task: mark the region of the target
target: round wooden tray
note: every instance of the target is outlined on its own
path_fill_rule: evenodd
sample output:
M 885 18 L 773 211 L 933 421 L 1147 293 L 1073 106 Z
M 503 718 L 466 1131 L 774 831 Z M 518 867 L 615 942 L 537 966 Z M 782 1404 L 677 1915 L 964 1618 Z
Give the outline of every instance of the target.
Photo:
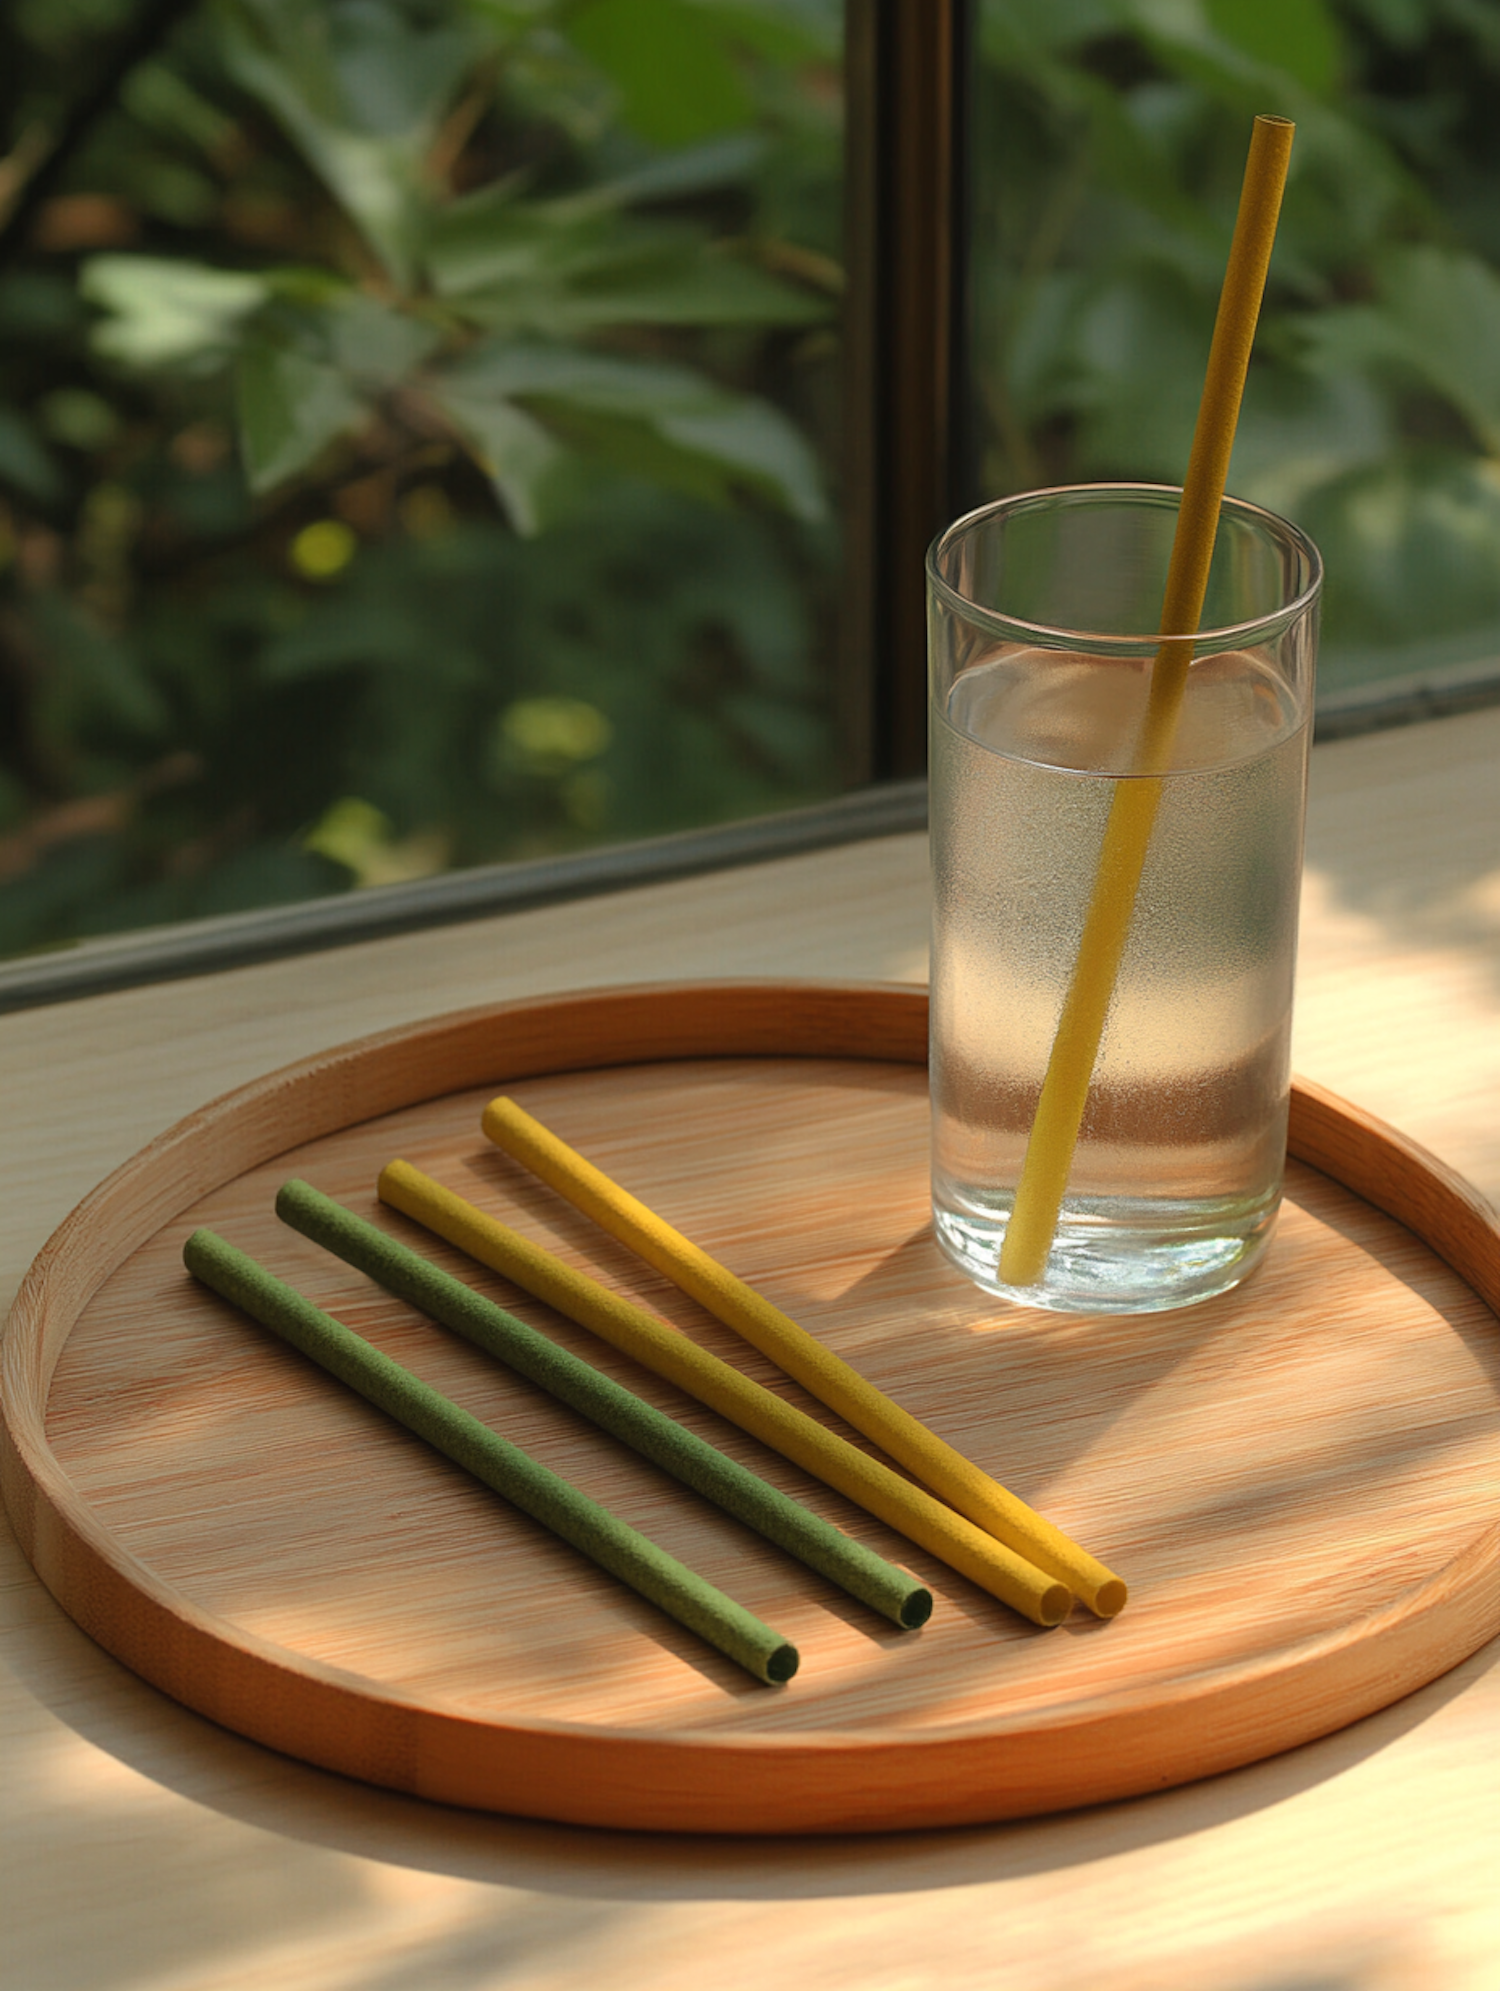
M 44 1248 L 18 1298 L 5 1346 L 4 1496 L 28 1555 L 66 1610 L 107 1649 L 188 1706 L 280 1750 L 368 1781 L 464 1805 L 588 1824 L 727 1832 L 852 1831 L 990 1820 L 1128 1796 L 1233 1767 L 1332 1731 L 1431 1680 L 1500 1629 L 1499 1233 L 1481 1200 L 1409 1143 L 1313 1087 L 1295 1092 L 1287 1204 L 1269 1261 L 1241 1290 L 1192 1310 L 1133 1319 L 1052 1316 L 1010 1309 L 970 1288 L 935 1253 L 926 1208 L 925 995 L 910 989 L 753 984 L 634 989 L 504 1005 L 368 1039 L 246 1086 L 178 1125 L 93 1192 Z M 1125 1615 L 1040 1631 L 656 1379 L 379 1208 L 375 1170 L 400 1153 L 805 1403 L 764 1361 L 485 1143 L 478 1112 L 500 1086 L 1129 1578 Z M 930 1584 L 938 1606 L 925 1631 L 902 1634 L 277 1223 L 271 1197 L 294 1172 L 425 1248 Z M 789 1688 L 763 1688 L 187 1279 L 179 1249 L 196 1224 L 217 1229 L 657 1539 L 797 1642 L 804 1664 Z

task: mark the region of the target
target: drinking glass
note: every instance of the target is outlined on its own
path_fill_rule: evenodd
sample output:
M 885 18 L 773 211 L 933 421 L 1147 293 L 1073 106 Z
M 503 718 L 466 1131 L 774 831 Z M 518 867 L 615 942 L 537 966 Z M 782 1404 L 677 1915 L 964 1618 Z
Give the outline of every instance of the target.
M 931 812 L 934 884 L 931 1014 L 933 1205 L 938 1244 L 979 1286 L 1022 1304 L 1069 1311 L 1133 1314 L 1192 1303 L 1238 1283 L 1266 1250 L 1281 1193 L 1289 1091 L 1289 1043 L 1321 559 L 1297 527 L 1244 501 L 1224 500 L 1200 631 L 1168 741 L 1149 756 L 1141 740 L 1180 492 L 1171 487 L 1115 484 L 1054 489 L 1012 496 L 956 521 L 929 553 Z M 1042 1089 L 1095 891 L 1111 893 L 1104 832 L 1120 787 L 1141 782 L 1149 838 L 1128 918 L 1051 1243 L 1040 1275 L 1021 1285 L 1002 1277 L 1001 1254 Z

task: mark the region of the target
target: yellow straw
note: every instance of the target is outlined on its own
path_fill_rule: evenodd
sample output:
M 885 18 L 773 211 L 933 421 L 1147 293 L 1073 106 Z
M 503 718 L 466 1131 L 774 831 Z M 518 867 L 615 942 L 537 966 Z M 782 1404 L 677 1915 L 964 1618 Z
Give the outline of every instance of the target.
M 400 1159 L 381 1171 L 378 1188 L 382 1200 L 604 1339 L 872 1513 L 1035 1623 L 1051 1627 L 1064 1618 L 1074 1601 L 1067 1587 L 947 1508 L 941 1502 L 670 1327 L 518 1235 Z
M 1112 1617 L 1125 1605 L 1126 1584 L 1057 1528 L 948 1445 L 777 1308 L 676 1231 L 509 1100 L 501 1098 L 486 1107 L 481 1124 L 490 1139 L 660 1271 L 926 1484 L 961 1515 L 1068 1588 L 1100 1616 Z
M 1117 781 L 1077 960 L 1047 1067 L 997 1270 L 1002 1284 L 1022 1289 L 1040 1281 L 1050 1252 L 1163 785 L 1155 775 L 1169 759 L 1203 605 L 1239 411 L 1286 178 L 1295 125 L 1282 117 L 1256 117 L 1172 549 L 1160 627 L 1164 640 L 1157 652 L 1132 779 Z

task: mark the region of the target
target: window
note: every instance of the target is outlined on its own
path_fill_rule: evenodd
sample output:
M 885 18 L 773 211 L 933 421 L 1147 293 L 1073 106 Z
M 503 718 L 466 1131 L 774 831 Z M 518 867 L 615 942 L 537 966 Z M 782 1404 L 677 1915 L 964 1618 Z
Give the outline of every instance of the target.
M 517 859 L 556 882 L 577 852 L 814 803 L 839 787 L 838 702 L 842 42 L 838 0 L 237 0 L 218 8 L 133 0 L 38 0 L 10 11 L 8 206 L 0 281 L 0 625 L 7 717 L 0 774 L 0 954 L 389 885 L 378 912 L 332 907 L 328 935 L 456 907 L 479 867 Z
M 1320 728 L 1343 730 L 1500 696 L 1500 412 L 1492 356 L 1500 337 L 1500 144 L 1493 135 L 1500 27 L 1470 0 L 1210 0 L 1179 10 L 1140 0 L 269 0 L 23 0 L 4 24 L 14 88 L 0 178 L 0 954 L 0 1003 L 204 968 L 919 822 L 925 745 L 922 550 L 938 525 L 986 497 L 1041 482 L 1181 473 L 1251 115 L 1275 107 L 1298 119 L 1298 149 L 1230 486 L 1304 523 L 1329 559 Z

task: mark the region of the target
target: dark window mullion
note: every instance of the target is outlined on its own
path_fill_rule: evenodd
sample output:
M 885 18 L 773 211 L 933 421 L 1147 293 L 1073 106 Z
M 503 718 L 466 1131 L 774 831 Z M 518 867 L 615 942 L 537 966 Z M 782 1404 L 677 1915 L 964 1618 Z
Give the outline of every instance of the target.
M 846 257 L 849 275 L 844 347 L 846 375 L 846 577 L 840 690 L 848 783 L 916 774 L 926 765 L 924 553 L 935 531 L 959 510 L 966 472 L 957 409 L 964 376 L 967 173 L 964 169 L 970 6 L 967 0 L 846 0 Z

